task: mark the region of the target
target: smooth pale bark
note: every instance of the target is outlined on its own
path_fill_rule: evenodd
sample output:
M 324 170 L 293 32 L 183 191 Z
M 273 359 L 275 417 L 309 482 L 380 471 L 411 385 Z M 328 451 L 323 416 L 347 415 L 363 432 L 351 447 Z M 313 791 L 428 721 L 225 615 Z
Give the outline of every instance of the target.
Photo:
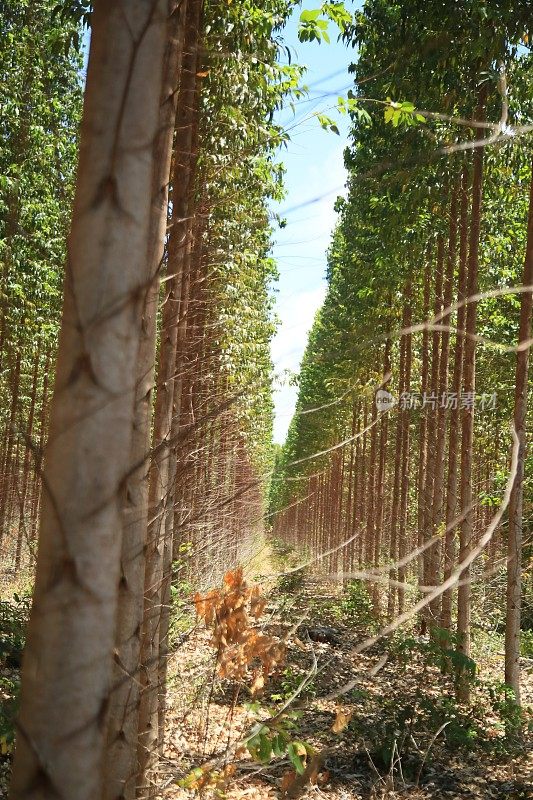
M 526 448 L 526 424 L 528 393 L 528 381 L 529 347 L 525 347 L 517 353 L 515 388 L 514 426 L 519 442 L 517 469 L 509 504 L 509 520 L 507 562 L 507 590 L 505 652 L 505 682 L 514 692 L 517 702 L 520 702 L 520 663 L 521 569 L 523 526 L 523 489 Z M 530 194 L 526 252 L 522 282 L 524 286 L 533 286 L 533 176 L 532 174 Z M 521 295 L 521 306 L 518 344 L 527 342 L 531 337 L 533 294 L 526 292 Z
M 148 486 L 152 401 L 156 347 L 156 325 L 161 266 L 163 255 L 167 218 L 168 188 L 177 97 L 176 86 L 178 80 L 183 28 L 183 6 L 171 1 L 168 8 L 167 39 L 166 43 L 158 131 L 154 144 L 154 167 L 151 192 L 152 202 L 147 248 L 147 264 L 150 281 L 146 291 L 137 365 L 137 384 L 131 455 L 131 464 L 139 466 L 127 480 L 124 510 L 115 656 L 114 685 L 109 707 L 104 785 L 104 800 L 134 800 L 138 769 L 137 748 L 140 686 L 139 675 L 141 640 L 140 634 L 144 607 L 145 549 L 148 520 Z
M 473 476 L 474 404 L 465 406 L 461 412 L 461 509 L 464 515 L 460 528 L 459 562 L 462 562 L 470 553 L 474 528 L 473 489 L 472 484 Z M 477 293 L 483 173 L 484 149 L 480 147 L 474 151 L 473 160 L 472 197 L 469 240 L 468 267 L 466 294 L 470 298 Z M 463 391 L 466 396 L 475 392 L 475 339 L 477 315 L 477 302 L 469 301 L 466 309 L 465 338 L 463 353 Z M 471 600 L 470 569 L 466 568 L 461 574 L 461 580 L 458 591 L 457 632 L 459 638 L 458 651 L 469 658 L 470 653 L 470 630 Z M 470 694 L 470 687 L 464 670 L 457 669 L 457 696 L 460 701 L 468 702 Z
M 105 713 L 109 700 L 117 604 L 122 526 L 123 487 L 130 465 L 136 367 L 141 325 L 141 298 L 147 282 L 146 255 L 153 169 L 153 144 L 157 131 L 166 19 L 166 0 L 124 3 L 96 0 L 81 135 L 79 168 L 68 251 L 64 304 L 49 435 L 45 458 L 44 490 L 35 591 L 22 674 L 22 697 L 10 798 L 93 800 L 102 796 Z

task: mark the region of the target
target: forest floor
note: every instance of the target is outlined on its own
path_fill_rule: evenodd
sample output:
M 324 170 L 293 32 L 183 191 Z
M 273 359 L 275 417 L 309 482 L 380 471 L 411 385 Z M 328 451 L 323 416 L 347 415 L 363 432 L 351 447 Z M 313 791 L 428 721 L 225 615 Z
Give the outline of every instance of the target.
M 216 677 L 216 653 L 211 644 L 211 632 L 193 619 L 192 606 L 183 602 L 181 618 L 174 620 L 174 651 L 169 664 L 167 734 L 162 760 L 162 783 L 158 797 L 167 800 L 185 800 L 198 795 L 197 791 L 183 787 L 209 775 L 212 782 L 202 789 L 202 797 L 267 800 L 289 796 L 321 800 L 381 800 L 407 797 L 419 800 L 470 798 L 474 800 L 525 800 L 533 797 L 533 753 L 530 729 L 520 743 L 505 739 L 505 725 L 513 722 L 514 706 L 506 700 L 500 684 L 503 659 L 501 637 L 474 635 L 474 648 L 477 670 L 472 686 L 472 703 L 467 707 L 455 703 L 453 681 L 441 672 L 442 649 L 412 632 L 398 632 L 386 642 L 379 641 L 363 654 L 354 654 L 355 647 L 376 629 L 365 594 L 345 595 L 325 585 L 308 584 L 295 592 L 272 592 L 262 626 L 262 633 L 288 640 L 286 658 L 277 676 L 270 680 L 262 697 L 252 703 L 246 690 Z M 272 715 L 292 697 L 307 675 L 308 684 L 291 706 L 294 710 L 280 719 L 279 729 L 296 747 L 297 761 L 312 774 L 313 785 L 296 776 L 286 752 L 275 758 L 268 749 L 263 763 L 254 761 L 242 743 L 256 723 Z M 523 700 L 530 722 L 533 703 L 533 659 L 523 659 Z M 0 672 L 3 701 L 18 678 L 16 668 L 4 666 Z M 10 752 L 0 756 L 0 798 L 7 797 Z M 348 694 L 327 699 L 335 690 L 349 682 L 355 682 Z M 312 641 L 318 631 L 331 641 Z M 190 771 L 203 767 L 194 777 Z M 371 669 L 381 665 L 374 677 Z
M 205 797 L 273 799 L 295 797 L 329 800 L 375 800 L 389 798 L 505 800 L 533 799 L 533 753 L 530 729 L 519 744 L 505 738 L 505 725 L 513 722 L 514 705 L 508 702 L 495 676 L 500 677 L 503 662 L 500 644 L 484 637 L 475 643 L 476 676 L 472 681 L 472 703 L 467 707 L 455 703 L 453 681 L 441 672 L 442 649 L 432 645 L 428 638 L 398 632 L 388 643 L 380 641 L 363 654 L 354 654 L 354 648 L 376 629 L 366 611 L 357 608 L 360 598 L 351 601 L 325 587 L 307 585 L 302 594 L 281 597 L 262 630 L 282 638 L 300 621 L 303 608 L 308 614 L 297 633 L 288 637 L 286 663 L 258 703 L 252 703 L 228 683 L 214 680 L 215 661 L 209 633 L 201 625 L 189 632 L 173 657 L 168 695 L 169 721 L 164 759 L 166 778 L 160 795 L 167 800 L 182 800 L 194 796 L 194 791 L 183 788 L 183 778 L 191 780 L 191 770 L 205 765 L 205 773 L 220 777 L 220 783 L 202 790 Z M 309 753 L 315 753 L 315 769 L 308 754 L 302 761 L 310 766 L 315 784 L 300 785 L 287 756 L 267 758 L 267 763 L 256 763 L 244 747 L 231 755 L 256 722 L 265 718 L 294 694 L 304 677 L 313 674 L 287 730 L 289 737 L 306 744 Z M 530 722 L 533 705 L 533 660 L 523 659 L 523 703 Z M 308 637 L 325 626 L 333 630 L 333 642 L 314 642 Z M 326 700 L 337 688 L 355 680 L 355 685 L 346 695 Z M 226 783 L 221 772 L 224 763 L 230 763 L 231 779 Z M 383 667 L 371 678 L 371 668 L 383 662 Z

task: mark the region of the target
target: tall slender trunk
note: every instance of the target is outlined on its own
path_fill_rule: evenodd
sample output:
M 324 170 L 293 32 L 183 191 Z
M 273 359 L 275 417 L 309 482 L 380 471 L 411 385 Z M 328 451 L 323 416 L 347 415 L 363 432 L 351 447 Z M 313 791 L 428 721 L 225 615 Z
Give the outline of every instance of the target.
M 440 349 L 438 387 L 435 471 L 432 508 L 432 535 L 439 535 L 445 518 L 444 509 L 444 489 L 446 450 L 446 433 L 448 418 L 447 401 L 450 331 L 445 329 L 450 325 L 450 311 L 443 316 L 442 323 L 443 329 L 440 339 Z M 452 300 L 454 271 L 456 256 L 457 232 L 457 210 L 458 188 L 456 183 L 451 193 L 448 245 L 443 290 L 443 303 L 444 311 L 450 308 Z M 432 581 L 437 584 L 441 579 L 442 551 L 440 540 L 435 544 L 433 558 Z M 440 623 L 442 602 L 439 596 L 430 605 L 431 615 L 436 624 Z
M 399 410 L 401 421 L 402 441 L 401 464 L 400 471 L 401 477 L 398 540 L 398 556 L 401 563 L 408 551 L 407 521 L 408 511 L 409 479 L 410 460 L 409 456 L 410 434 L 410 410 L 409 399 L 407 403 L 401 404 Z M 410 395 L 412 363 L 412 335 L 409 333 L 404 336 L 404 356 L 403 391 L 408 399 Z M 402 326 L 407 329 L 412 325 L 412 288 L 410 280 L 405 288 L 405 302 Z M 398 614 L 403 613 L 405 600 L 405 589 L 404 585 L 407 575 L 407 566 L 400 563 L 397 574 L 400 585 L 398 589 Z
M 370 569 L 373 562 L 375 513 L 376 505 L 376 498 L 375 494 L 376 484 L 376 457 L 378 433 L 377 423 L 378 417 L 378 413 L 375 398 L 372 398 L 372 407 L 371 416 L 372 426 L 370 430 L 370 449 L 368 471 L 366 505 L 366 530 L 365 553 L 365 564 Z
M 440 366 L 440 345 L 441 335 L 438 330 L 432 330 L 431 360 L 427 430 L 427 447 L 426 478 L 424 488 L 425 518 L 426 524 L 424 535 L 424 542 L 432 539 L 435 533 L 433 526 L 433 503 L 437 462 L 438 408 L 437 391 Z M 435 317 L 442 309 L 443 274 L 444 258 L 444 244 L 442 235 L 438 235 L 437 240 L 437 252 L 433 310 Z M 439 549 L 439 542 L 435 541 L 424 551 L 424 585 L 435 586 L 438 581 Z M 425 608 L 423 613 L 426 619 L 426 623 L 430 629 L 435 625 L 434 604 Z
M 22 674 L 22 695 L 11 792 L 12 800 L 45 799 L 94 800 L 102 795 L 105 732 L 103 722 L 109 699 L 117 605 L 122 527 L 123 485 L 129 470 L 134 411 L 135 371 L 141 328 L 141 296 L 148 279 L 146 259 L 153 163 L 153 143 L 157 132 L 167 11 L 166 0 L 120 4 L 96 0 L 81 135 L 79 167 L 70 237 L 63 314 L 49 435 L 45 458 L 44 494 L 40 530 L 36 582 Z
M 402 417 L 401 405 L 404 391 L 405 357 L 405 337 L 401 336 L 400 344 L 398 394 L 400 399 L 397 411 L 394 457 L 394 470 L 390 519 L 390 530 L 389 553 L 390 561 L 394 565 L 398 558 L 398 532 L 400 500 L 402 439 L 402 427 L 401 423 Z M 393 566 L 389 571 L 389 579 L 387 615 L 388 619 L 392 619 L 395 610 L 396 588 L 394 582 L 397 578 L 397 567 Z M 404 328 L 407 310 L 407 305 L 405 303 L 402 316 L 402 328 Z
M 461 412 L 461 509 L 465 516 L 460 527 L 460 540 L 459 557 L 460 563 L 468 556 L 472 543 L 474 518 L 472 481 L 473 475 L 474 404 L 469 402 L 469 397 L 473 402 L 475 389 L 475 339 L 477 312 L 477 302 L 469 301 L 466 309 L 465 338 L 463 353 L 463 377 L 464 407 Z M 471 210 L 466 294 L 469 298 L 477 293 L 482 194 L 484 150 L 481 146 L 474 151 L 473 160 L 472 201 Z M 470 652 L 470 625 L 471 603 L 470 569 L 462 570 L 458 592 L 457 632 L 459 637 L 458 651 L 469 658 Z M 460 701 L 467 702 L 470 695 L 470 687 L 464 669 L 459 669 L 457 677 L 457 696 Z
M 49 350 L 46 356 L 41 401 L 41 408 L 39 418 L 39 438 L 38 449 L 35 457 L 34 474 L 34 478 L 32 490 L 32 510 L 31 519 L 30 538 L 33 543 L 37 534 L 37 522 L 39 514 L 39 510 L 42 491 L 42 472 L 44 464 L 44 453 L 46 438 L 47 421 L 48 413 L 49 390 L 50 386 L 49 373 L 52 357 Z
M 519 442 L 517 473 L 513 484 L 509 507 L 509 521 L 507 559 L 507 590 L 505 652 L 505 682 L 514 692 L 517 702 L 520 702 L 520 664 L 521 569 L 523 523 L 523 489 L 526 448 L 526 423 L 528 392 L 529 344 L 517 352 L 515 387 L 514 425 Z M 533 286 L 533 173 L 532 175 L 530 193 L 526 253 L 523 272 L 522 285 Z M 531 337 L 533 294 L 525 291 L 521 297 L 520 323 L 518 340 L 520 344 L 528 342 Z
M 0 542 L 5 534 L 8 539 L 8 545 L 10 531 L 8 525 L 11 514 L 11 483 L 13 471 L 13 448 L 17 432 L 16 427 L 17 412 L 19 403 L 21 360 L 21 347 L 18 347 L 14 365 L 11 372 L 10 389 L 11 394 L 9 419 L 7 423 L 2 464 L 2 489 L 0 497 Z
M 202 0 L 189 0 L 186 11 L 180 88 L 176 118 L 176 131 L 172 185 L 172 215 L 168 251 L 169 288 L 163 309 L 161 338 L 153 428 L 154 456 L 151 463 L 148 507 L 150 520 L 147 539 L 144 610 L 141 651 L 141 692 L 139 717 L 138 770 L 138 797 L 154 797 L 155 788 L 154 777 L 157 770 L 158 716 L 158 695 L 159 623 L 160 619 L 166 522 L 166 516 L 171 510 L 172 487 L 169 480 L 170 442 L 174 395 L 177 333 L 177 318 L 185 272 L 186 256 L 190 234 L 189 207 L 188 203 L 190 190 L 192 126 L 197 103 L 196 90 L 197 56 Z
M 20 501 L 20 511 L 19 526 L 15 564 L 15 568 L 18 572 L 21 562 L 23 538 L 29 539 L 30 527 L 27 523 L 26 516 L 26 505 L 30 476 L 33 442 L 32 440 L 38 389 L 38 376 L 40 356 L 40 351 L 38 347 L 35 357 L 30 403 L 26 432 L 26 440 Z
M 427 515 L 424 492 L 427 456 L 427 415 L 423 409 L 420 415 L 419 438 L 419 451 L 417 477 L 417 526 L 418 530 L 417 541 L 418 547 L 422 546 L 425 540 L 426 523 Z M 420 392 L 423 396 L 428 388 L 429 362 L 429 331 L 425 326 L 422 336 L 422 342 Z M 429 254 L 427 254 L 424 278 L 423 305 L 423 318 L 425 322 L 428 318 L 430 303 L 431 278 Z M 424 554 L 418 556 L 418 584 L 424 583 Z M 425 630 L 425 616 L 421 615 L 421 629 Z
M 444 580 L 448 579 L 453 569 L 455 560 L 455 530 L 452 526 L 458 510 L 458 463 L 461 413 L 460 404 L 460 394 L 462 382 L 464 335 L 464 325 L 466 313 L 466 306 L 461 306 L 457 312 L 453 375 L 452 380 L 452 396 L 456 398 L 450 409 L 448 456 L 448 471 L 446 491 L 446 530 L 444 546 Z M 468 204 L 469 170 L 465 164 L 461 179 L 459 232 L 459 259 L 457 299 L 460 303 L 466 297 L 466 286 L 468 243 Z M 452 626 L 452 608 L 453 590 L 450 588 L 443 593 L 441 615 L 441 628 L 450 631 Z

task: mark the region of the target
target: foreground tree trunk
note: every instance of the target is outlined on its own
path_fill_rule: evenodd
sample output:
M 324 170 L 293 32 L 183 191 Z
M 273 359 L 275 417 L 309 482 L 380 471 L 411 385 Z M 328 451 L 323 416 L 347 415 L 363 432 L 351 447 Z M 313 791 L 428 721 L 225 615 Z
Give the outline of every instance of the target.
M 117 618 L 114 681 L 109 707 L 104 786 L 104 800 L 131 800 L 135 797 L 138 771 L 137 742 L 139 723 L 141 630 L 144 606 L 145 552 L 148 522 L 149 459 L 157 327 L 156 323 L 168 204 L 168 186 L 177 100 L 177 85 L 181 56 L 184 4 L 170 0 L 159 121 L 158 134 L 154 144 L 154 168 L 152 186 L 152 204 L 147 253 L 149 280 L 144 302 L 143 319 L 137 364 L 137 384 L 131 455 L 131 464 L 140 466 L 128 478 L 123 516 L 123 533 Z
M 524 473 L 526 449 L 526 426 L 528 383 L 529 346 L 525 346 L 517 353 L 515 392 L 514 422 L 515 430 L 519 440 L 517 471 L 510 498 L 507 561 L 507 595 L 505 649 L 505 682 L 514 692 L 517 702 L 520 702 L 520 668 L 519 664 L 520 648 L 521 585 L 521 561 L 523 522 L 522 518 Z M 530 195 L 526 252 L 522 282 L 524 286 L 533 286 L 533 175 L 532 175 Z M 521 305 L 519 335 L 519 345 L 527 343 L 531 336 L 533 295 L 528 291 L 521 295 Z
M 146 261 L 153 169 L 153 145 L 157 132 L 167 11 L 167 0 L 133 0 L 127 4 L 97 0 L 94 8 L 92 37 L 81 138 L 79 171 L 70 237 L 63 315 L 49 436 L 45 457 L 44 490 L 35 591 L 22 676 L 22 694 L 11 798 L 64 798 L 70 800 L 94 800 L 102 796 L 102 765 L 105 736 L 103 722 L 109 698 L 119 576 L 124 481 L 129 471 L 137 358 L 141 325 L 141 306 L 148 278 Z

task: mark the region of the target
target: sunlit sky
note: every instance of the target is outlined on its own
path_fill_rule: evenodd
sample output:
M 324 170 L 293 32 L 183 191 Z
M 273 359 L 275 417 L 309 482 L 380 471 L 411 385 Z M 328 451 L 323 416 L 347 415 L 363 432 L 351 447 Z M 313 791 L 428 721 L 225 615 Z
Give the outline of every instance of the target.
M 283 443 L 296 404 L 297 388 L 288 384 L 285 371 L 297 372 L 315 314 L 325 296 L 326 253 L 336 218 L 333 208 L 336 197 L 343 193 L 346 176 L 343 161 L 343 152 L 347 144 L 348 121 L 332 108 L 340 94 L 345 94 L 354 83 L 347 70 L 356 55 L 353 49 L 337 42 L 335 31 L 331 31 L 331 43 L 299 43 L 297 36 L 298 19 L 301 11 L 298 7 L 284 32 L 284 39 L 293 51 L 293 61 L 309 67 L 304 82 L 309 88 L 308 101 L 297 103 L 295 116 L 288 109 L 281 117 L 281 121 L 290 129 L 291 141 L 281 156 L 286 168 L 286 199 L 275 209 L 288 220 L 286 228 L 276 231 L 273 254 L 277 262 L 280 278 L 276 290 L 276 310 L 281 324 L 272 344 L 272 356 L 276 373 L 274 441 Z M 340 131 L 340 136 L 322 129 L 313 113 L 318 111 L 334 116 Z M 318 3 L 306 2 L 303 7 L 317 7 Z

